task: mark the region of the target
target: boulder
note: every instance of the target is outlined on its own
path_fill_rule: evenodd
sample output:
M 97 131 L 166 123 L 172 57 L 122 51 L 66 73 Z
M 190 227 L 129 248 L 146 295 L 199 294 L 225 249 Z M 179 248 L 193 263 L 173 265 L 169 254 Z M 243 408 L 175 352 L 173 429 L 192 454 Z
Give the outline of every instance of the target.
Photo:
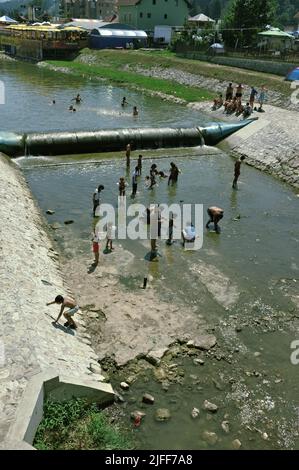
M 45 212 L 49 215 L 51 215 L 55 214 L 55 211 L 49 209 Z
M 208 350 L 215 346 L 217 342 L 217 340 L 215 336 L 211 334 L 208 334 L 204 335 L 200 335 L 193 339 L 193 346 L 196 348 L 203 350 Z
M 154 404 L 154 402 L 155 400 L 153 396 L 147 393 L 145 393 L 142 398 L 142 401 L 147 404 Z
M 218 408 L 218 406 L 212 403 L 207 400 L 205 400 L 202 407 L 204 409 L 202 410 L 208 411 L 213 413 L 217 412 Z
M 218 437 L 216 433 L 207 431 L 204 431 L 202 435 L 203 440 L 207 442 L 207 443 L 211 445 L 215 445 L 217 443 L 218 439 Z
M 230 430 L 229 429 L 229 422 L 227 421 L 223 421 L 221 424 L 221 426 L 224 432 L 228 434 Z
M 200 413 L 199 409 L 198 409 L 194 407 L 192 411 L 191 412 L 192 419 L 193 417 L 194 419 L 198 417 Z
M 120 387 L 124 390 L 128 390 L 129 388 L 129 384 L 125 382 L 121 382 L 120 385 Z
M 238 439 L 234 439 L 236 440 L 232 441 L 232 445 L 233 449 L 237 450 L 240 449 L 241 445 L 242 445 L 240 440 Z
M 139 417 L 142 418 L 146 416 L 146 413 L 143 412 L 138 410 L 133 410 L 135 411 L 131 412 L 130 416 L 132 420 L 134 420 Z
M 158 421 L 165 421 L 170 419 L 171 417 L 170 411 L 166 408 L 160 408 L 156 410 L 155 415 L 155 419 Z
M 68 225 L 74 223 L 74 221 L 72 220 L 66 220 L 65 219 L 64 224 Z

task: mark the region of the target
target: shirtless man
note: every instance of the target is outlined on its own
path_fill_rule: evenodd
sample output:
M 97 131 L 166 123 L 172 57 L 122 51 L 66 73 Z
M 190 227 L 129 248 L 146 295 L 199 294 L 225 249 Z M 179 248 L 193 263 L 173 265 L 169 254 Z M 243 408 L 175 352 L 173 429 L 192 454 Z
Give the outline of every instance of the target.
M 216 233 L 219 233 L 220 231 L 220 227 L 219 229 L 218 222 L 223 218 L 224 210 L 216 206 L 212 206 L 207 209 L 207 211 L 209 216 L 209 220 L 206 225 L 206 228 L 209 229 L 209 224 L 213 222 L 214 224 L 214 228 Z
M 234 169 L 234 178 L 232 186 L 233 189 L 237 189 L 237 182 L 240 175 L 240 170 L 242 162 L 245 160 L 245 156 L 243 155 L 236 161 Z
M 78 311 L 80 307 L 78 306 L 74 300 L 69 297 L 64 297 L 61 295 L 57 295 L 59 296 L 56 296 L 55 300 L 46 304 L 48 306 L 54 304 L 62 305 L 61 306 L 59 314 L 57 318 L 54 322 L 54 324 L 56 324 L 64 312 L 64 316 L 67 320 L 67 322 L 63 325 L 75 329 L 78 327 L 72 317 Z M 66 308 L 70 309 L 65 312 L 64 311 L 65 307 Z

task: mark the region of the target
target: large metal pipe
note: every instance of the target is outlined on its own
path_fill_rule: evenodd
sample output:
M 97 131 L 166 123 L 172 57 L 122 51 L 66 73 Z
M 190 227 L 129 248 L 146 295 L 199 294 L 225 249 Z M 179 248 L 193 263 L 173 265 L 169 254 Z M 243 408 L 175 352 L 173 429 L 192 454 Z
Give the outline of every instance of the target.
M 236 123 L 211 123 L 205 127 L 183 128 L 141 128 L 106 130 L 90 131 L 74 131 L 39 133 L 19 134 L 8 132 L 0 132 L 0 150 L 10 156 L 31 155 L 54 155 L 96 153 L 111 151 L 117 151 L 125 149 L 127 144 L 131 143 L 133 149 L 142 149 L 196 146 L 204 143 L 207 145 L 215 145 L 225 138 L 252 122 L 250 119 Z

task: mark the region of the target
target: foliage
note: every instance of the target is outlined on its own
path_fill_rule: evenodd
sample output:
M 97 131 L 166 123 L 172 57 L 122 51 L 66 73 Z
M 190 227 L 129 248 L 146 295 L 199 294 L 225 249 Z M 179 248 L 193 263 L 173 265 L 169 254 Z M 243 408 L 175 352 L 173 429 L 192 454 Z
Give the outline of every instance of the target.
M 223 22 L 224 25 L 224 29 L 231 29 L 223 32 L 224 39 L 227 45 L 234 46 L 237 41 L 242 46 L 249 46 L 257 42 L 256 36 L 258 32 L 264 29 L 268 25 L 273 25 L 277 9 L 277 0 L 231 0 L 231 2 Z
M 132 438 L 119 431 L 118 426 L 110 424 L 109 420 L 101 410 L 100 412 L 95 404 L 88 404 L 85 400 L 79 399 L 74 399 L 64 402 L 55 402 L 48 400 L 44 406 L 44 417 L 38 428 L 35 438 L 34 444 L 36 448 L 40 450 L 77 449 L 96 449 L 109 450 L 113 449 L 117 450 L 132 449 Z

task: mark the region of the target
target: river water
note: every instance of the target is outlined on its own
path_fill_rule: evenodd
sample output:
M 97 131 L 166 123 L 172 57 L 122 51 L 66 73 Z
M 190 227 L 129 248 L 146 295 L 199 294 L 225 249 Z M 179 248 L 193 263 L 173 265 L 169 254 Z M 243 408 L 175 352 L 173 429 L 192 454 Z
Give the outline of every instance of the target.
M 181 171 L 177 188 L 167 188 L 167 181 L 160 181 L 154 191 L 147 191 L 140 182 L 136 201 L 147 205 L 153 202 L 171 203 L 180 201 L 203 204 L 205 217 L 207 206 L 216 204 L 223 208 L 225 215 L 221 223 L 222 233 L 205 232 L 202 250 L 185 253 L 178 242 L 169 248 L 161 240 L 159 261 L 151 264 L 146 257 L 150 245 L 145 241 L 121 240 L 122 248 L 130 252 L 134 260 L 120 278 L 123 288 L 137 291 L 144 274 L 152 274 L 155 288 L 166 301 L 175 299 L 201 314 L 217 337 L 220 347 L 218 355 L 204 355 L 205 366 L 196 365 L 192 357 L 180 353 L 172 354 L 176 364 L 184 370 L 180 384 L 171 384 L 166 392 L 153 378 L 153 369 L 147 369 L 131 387 L 123 420 L 127 419 L 128 413 L 141 406 L 133 400 L 146 390 L 154 395 L 160 406 L 170 409 L 173 418 L 163 424 L 154 419 L 155 407 L 144 406 L 147 415 L 142 425 L 136 432 L 140 447 L 156 449 L 199 449 L 209 448 L 201 432 L 215 432 L 219 438 L 214 448 L 230 448 L 233 439 L 241 439 L 243 449 L 299 448 L 298 435 L 299 422 L 298 381 L 299 366 L 291 363 L 291 342 L 298 339 L 299 258 L 298 251 L 299 238 L 297 221 L 298 197 L 290 188 L 269 176 L 244 165 L 238 192 L 231 189 L 233 160 L 223 152 L 214 153 L 197 149 L 146 151 L 143 174 L 147 174 L 154 157 L 159 168 L 168 171 L 170 161 L 175 159 Z M 6 105 L 1 109 L 0 130 L 25 131 L 160 126 L 189 126 L 209 121 L 208 117 L 185 108 L 127 90 L 92 81 L 57 74 L 26 64 L 0 63 L 1 79 L 5 83 Z M 69 256 L 76 251 L 86 256 L 90 253 L 91 211 L 91 194 L 99 183 L 105 184 L 104 201 L 117 207 L 117 181 L 125 172 L 124 162 L 119 160 L 104 160 L 93 155 L 89 157 L 21 158 L 17 159 L 42 210 L 55 209 L 55 216 L 48 216 L 49 223 L 61 223 L 57 240 L 65 254 Z M 218 404 L 219 413 L 206 415 L 202 410 L 199 418 L 194 419 L 189 415 L 193 407 L 200 408 L 205 399 Z M 81 93 L 83 101 L 75 114 L 67 111 L 71 97 Z M 123 96 L 140 110 L 138 118 L 133 118 L 130 107 L 124 111 L 119 106 Z M 226 434 L 220 425 L 223 420 L 230 422 L 230 432 Z M 116 384 L 127 376 L 125 371 L 111 379 Z M 76 222 L 67 227 L 62 224 L 68 218 Z M 57 104 L 50 105 L 53 98 Z

